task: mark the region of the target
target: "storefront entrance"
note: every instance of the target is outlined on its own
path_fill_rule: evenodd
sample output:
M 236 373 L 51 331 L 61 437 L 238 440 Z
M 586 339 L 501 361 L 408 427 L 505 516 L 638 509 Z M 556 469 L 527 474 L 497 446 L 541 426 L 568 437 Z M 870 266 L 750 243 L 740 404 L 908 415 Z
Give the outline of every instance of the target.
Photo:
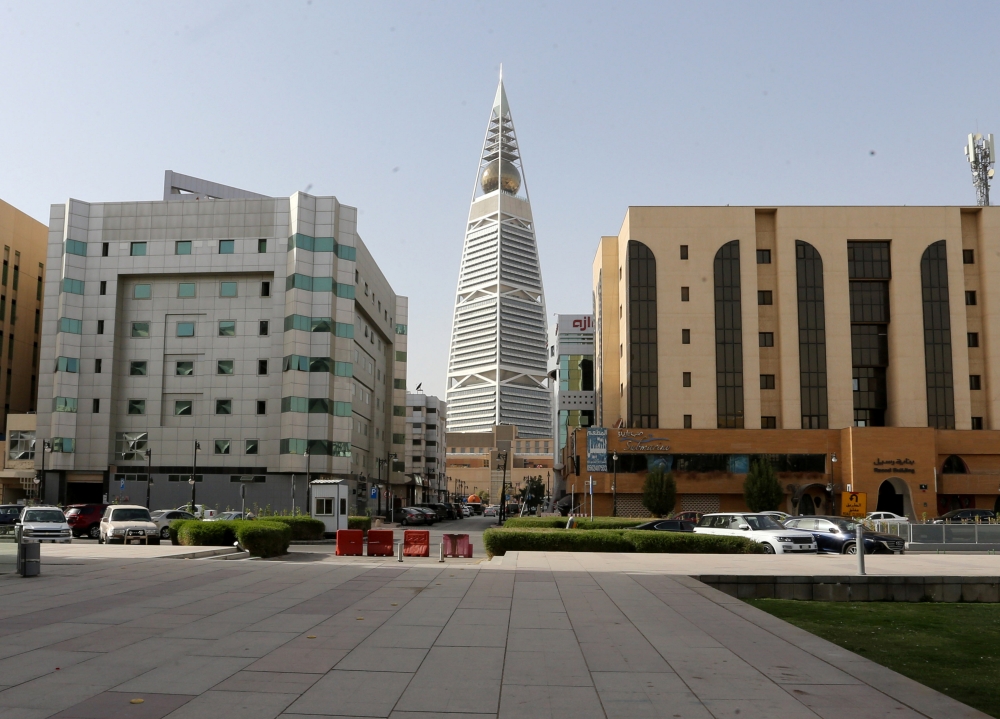
M 877 511 L 884 512 L 891 512 L 898 515 L 906 515 L 905 509 L 904 494 L 898 491 L 893 480 L 893 479 L 883 481 L 879 488 L 877 506 Z M 895 482 L 902 482 L 896 478 Z

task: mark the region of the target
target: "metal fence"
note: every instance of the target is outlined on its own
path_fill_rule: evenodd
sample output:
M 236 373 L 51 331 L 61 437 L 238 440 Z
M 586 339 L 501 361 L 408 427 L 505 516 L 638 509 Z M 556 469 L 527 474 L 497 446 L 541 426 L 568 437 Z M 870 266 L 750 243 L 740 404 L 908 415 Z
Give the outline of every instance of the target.
M 865 522 L 866 526 L 874 531 L 903 537 L 908 543 L 919 544 L 1000 544 L 1000 524 L 990 523 L 915 524 L 906 523 Z

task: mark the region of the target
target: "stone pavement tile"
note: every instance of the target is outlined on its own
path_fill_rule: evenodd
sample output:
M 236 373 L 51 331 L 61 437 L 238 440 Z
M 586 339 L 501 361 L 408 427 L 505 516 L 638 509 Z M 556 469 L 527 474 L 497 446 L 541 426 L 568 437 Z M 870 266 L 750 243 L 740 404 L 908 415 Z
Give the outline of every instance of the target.
M 67 622 L 58 622 L 25 632 L 7 635 L 0 644 L 0 659 L 27 651 L 44 647 L 55 648 L 61 642 L 101 631 L 102 627 L 93 625 Z M 73 650 L 65 647 L 57 647 L 65 649 Z
M 548 651 L 553 652 L 568 651 L 575 652 L 578 646 L 576 634 L 570 629 L 528 628 L 512 628 L 508 629 L 507 646 L 508 651 L 524 652 Z
M 346 670 L 370 672 L 401 672 L 412 673 L 417 671 L 428 652 L 428 648 L 402 648 L 388 649 L 380 647 L 362 645 L 349 652 L 335 667 L 339 670 Z
M 73 620 L 78 623 L 95 624 L 118 625 L 153 614 L 159 613 L 161 609 L 154 607 L 146 607 L 137 605 L 125 606 L 114 606 L 114 598 L 109 598 L 110 608 L 103 611 L 85 615 Z
M 543 582 L 529 582 L 517 581 L 514 586 L 514 593 L 513 597 L 515 601 L 522 600 L 561 600 L 559 592 L 555 582 L 551 581 Z
M 430 651 L 395 707 L 398 711 L 451 712 L 492 712 L 497 708 L 505 659 L 503 649 L 488 647 L 447 647 L 435 646 Z M 475 687 L 475 691 L 469 691 L 469 687 Z
M 459 624 L 483 627 L 507 627 L 509 623 L 510 613 L 507 609 L 461 608 L 456 608 L 452 615 L 449 624 Z
M 52 711 L 45 709 L 13 708 L 4 708 L 3 715 L 4 719 L 46 719 L 52 715 Z
M 354 647 L 344 647 L 332 646 L 324 642 L 324 636 L 313 640 L 301 637 L 271 652 L 247 667 L 247 671 L 317 673 L 322 674 L 331 670 Z
M 316 634 L 320 631 L 332 627 L 338 629 L 354 622 L 369 628 L 373 631 L 397 614 L 393 611 L 358 611 L 350 608 L 309 629 L 309 633 Z
M 908 706 L 866 685 L 862 685 L 846 689 L 840 686 L 818 685 L 791 685 L 783 688 L 793 697 L 823 719 L 882 719 L 887 716 L 896 719 L 918 719 L 926 715 L 914 711 Z M 849 693 L 849 701 L 845 701 L 845 691 Z
M 512 614 L 519 612 L 540 612 L 544 613 L 551 612 L 566 613 L 568 609 L 568 605 L 564 605 L 563 601 L 557 598 L 553 599 L 544 599 L 516 598 L 512 600 L 510 610 Z M 534 585 L 537 583 L 530 583 Z
M 191 655 L 200 656 L 224 656 L 260 658 L 277 648 L 301 635 L 296 632 L 269 632 L 259 631 L 255 632 L 241 631 L 223 638 L 210 641 L 204 646 L 193 651 Z
M 133 694 L 117 692 L 102 692 L 68 708 L 54 715 L 53 719 L 161 719 L 193 699 L 193 696 L 176 694 L 144 694 L 140 696 Z M 133 698 L 142 698 L 143 702 L 139 704 L 130 704 Z
M 782 690 L 755 668 L 726 649 L 691 649 L 684 655 L 668 658 L 670 665 L 700 699 L 771 699 Z
M 471 647 L 506 647 L 507 626 L 488 627 L 479 627 L 473 624 L 457 624 L 451 621 L 441 631 L 434 645 L 438 646 Z
M 340 648 L 352 649 L 376 631 L 381 628 L 380 624 L 366 620 L 359 621 L 354 614 L 342 618 L 335 623 L 331 622 L 326 622 L 311 628 L 302 634 L 306 636 L 314 636 L 321 637 L 328 646 L 334 646 Z
M 505 656 L 503 682 L 507 684 L 546 686 L 593 686 L 588 668 L 582 655 L 578 649 L 574 651 L 561 651 L 513 652 L 508 650 Z
M 819 719 L 818 715 L 788 695 L 782 696 L 777 695 L 766 699 L 706 699 L 702 701 L 715 719 L 774 719 L 778 716 L 782 719 Z
M 580 648 L 591 672 L 674 672 L 659 653 L 648 644 L 640 645 L 616 645 L 604 643 L 586 643 L 580 642 Z
M 605 719 L 605 714 L 593 686 L 533 686 L 513 685 L 505 682 L 502 688 L 498 719 Z
M 244 629 L 247 624 L 244 623 L 219 622 L 208 616 L 164 632 L 162 636 L 166 638 L 191 638 L 216 639 L 227 636 Z
M 301 613 L 291 614 L 282 612 L 274 614 L 265 619 L 246 627 L 244 631 L 277 632 L 303 632 L 333 616 L 328 614 L 305 614 Z
M 459 602 L 456 598 L 447 598 L 435 599 L 430 597 L 422 596 L 412 600 L 402 607 L 387 620 L 388 625 L 419 625 L 444 626 L 455 612 Z
M 254 660 L 249 658 L 221 657 L 182 656 L 174 658 L 147 672 L 116 687 L 116 691 L 129 692 L 150 692 L 172 694 L 199 694 L 204 692 L 243 669 Z
M 119 626 L 125 628 L 147 628 L 168 630 L 188 625 L 192 622 L 192 616 L 188 615 L 171 615 L 160 613 L 145 616 L 128 622 Z
M 90 652 L 61 651 L 47 648 L 42 648 L 22 653 L 6 659 L 0 660 L 0 677 L 5 684 L 12 685 L 20 684 L 54 672 L 89 660 L 100 655 Z
M 70 682 L 55 673 L 0 691 L 0 714 L 6 718 L 8 711 L 15 709 L 44 710 L 51 714 L 76 704 L 84 699 L 102 692 L 107 687 L 86 683 Z
M 59 672 L 62 681 L 73 683 L 86 683 L 95 686 L 97 691 L 109 689 L 149 671 L 173 658 L 199 648 L 209 643 L 205 640 L 185 639 L 176 639 L 168 640 L 155 637 L 102 654 L 97 655 L 95 659 L 64 669 Z
M 511 612 L 510 619 L 510 627 L 527 628 L 572 629 L 572 625 L 567 614 L 556 612 L 539 612 L 520 610 Z
M 164 630 L 158 629 L 123 627 L 119 626 L 112 631 L 105 631 L 99 628 L 97 634 L 86 634 L 51 645 L 52 649 L 68 651 L 82 651 L 103 653 L 109 652 L 129 646 L 160 634 Z
M 397 626 L 383 625 L 370 635 L 362 644 L 366 646 L 393 648 L 423 648 L 428 649 L 433 645 L 441 632 L 440 628 L 434 626 L 406 625 Z
M 608 719 L 672 719 L 678 717 L 686 719 L 711 719 L 711 715 L 701 702 L 688 689 L 675 673 L 612 672 L 595 672 L 591 675 Z
M 340 716 L 388 717 L 413 676 L 408 673 L 379 673 L 377 683 L 368 681 L 372 675 L 362 672 L 333 670 L 325 675 L 288 708 L 288 714 Z M 463 689 L 468 693 L 468 686 Z
M 474 596 L 468 593 L 463 598 L 459 605 L 460 608 L 503 609 L 505 610 L 510 608 L 511 600 L 510 596 Z
M 488 719 L 496 719 L 496 713 L 451 713 L 443 714 L 436 712 L 419 712 L 395 711 L 390 714 L 389 719 Z
M 320 675 L 316 674 L 289 672 L 272 672 L 250 671 L 244 670 L 234 675 L 216 686 L 212 691 L 263 692 L 300 695 L 308 689 L 319 679 Z
M 278 716 L 294 701 L 299 697 L 296 693 L 273 693 L 246 691 L 239 693 L 216 691 L 208 691 L 184 705 L 169 715 L 169 719 L 218 719 L 222 717 L 237 717 L 241 719 L 273 719 Z

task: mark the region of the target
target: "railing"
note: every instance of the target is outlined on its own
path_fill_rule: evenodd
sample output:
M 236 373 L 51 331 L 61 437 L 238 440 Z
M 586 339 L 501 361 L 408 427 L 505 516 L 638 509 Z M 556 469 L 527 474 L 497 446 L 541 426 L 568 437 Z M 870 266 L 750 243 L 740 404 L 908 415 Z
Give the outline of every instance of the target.
M 892 534 L 904 538 L 908 543 L 917 544 L 1000 544 L 1000 523 L 964 523 L 932 524 L 865 522 L 866 526 L 877 532 Z

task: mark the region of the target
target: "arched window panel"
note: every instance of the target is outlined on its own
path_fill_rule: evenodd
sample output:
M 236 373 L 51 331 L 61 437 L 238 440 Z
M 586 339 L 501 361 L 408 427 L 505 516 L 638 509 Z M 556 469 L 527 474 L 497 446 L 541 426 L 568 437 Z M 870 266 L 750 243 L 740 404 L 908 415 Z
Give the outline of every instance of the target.
M 652 252 L 645 244 L 635 241 L 629 241 L 627 246 L 628 264 L 629 340 L 629 389 L 627 409 L 630 427 L 658 428 L 658 381 L 656 307 L 656 261 Z
M 717 389 L 717 427 L 722 428 L 744 428 L 743 362 L 739 240 L 734 240 L 722 246 L 716 254 L 714 261 L 714 285 Z
M 951 340 L 950 313 L 946 240 L 941 240 L 932 244 L 924 251 L 921 261 L 921 274 L 924 332 L 928 426 L 943 429 L 953 429 L 955 425 L 954 396 Z
M 825 330 L 825 310 L 823 264 L 821 256 L 811 244 L 801 241 L 795 241 L 800 364 L 801 426 L 805 429 L 828 429 L 827 376 Z

